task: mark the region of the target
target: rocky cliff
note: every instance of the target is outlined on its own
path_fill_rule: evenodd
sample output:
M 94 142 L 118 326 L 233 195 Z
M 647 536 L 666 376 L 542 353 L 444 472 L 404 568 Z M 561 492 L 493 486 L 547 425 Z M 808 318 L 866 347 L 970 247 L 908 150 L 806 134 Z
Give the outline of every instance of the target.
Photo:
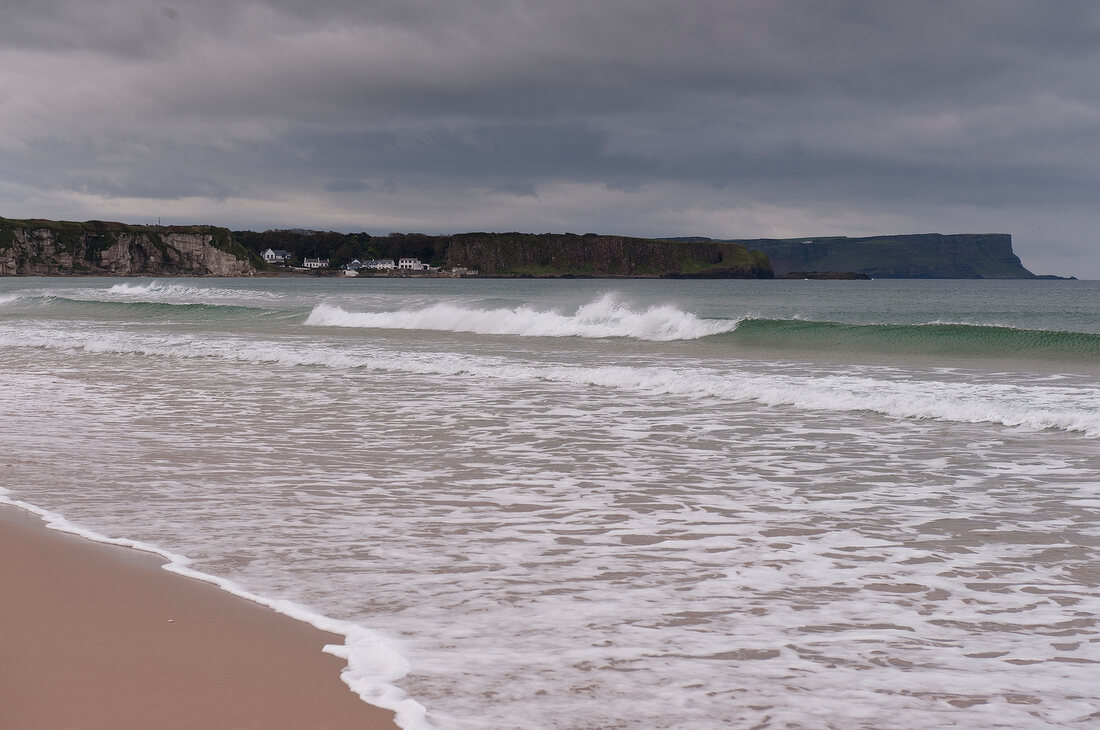
M 255 272 L 247 251 L 234 241 L 229 230 L 207 226 L 136 226 L 98 221 L 74 222 L 36 220 L 15 220 L 0 218 L 0 275 L 104 275 L 135 276 L 142 275 L 249 276 Z
M 446 243 L 446 266 L 476 269 L 483 275 L 514 275 L 553 276 L 557 275 L 736 278 L 771 278 L 772 272 L 766 256 L 736 243 L 714 242 L 693 243 L 588 234 L 465 233 L 449 237 Z
M 1034 274 L 1023 267 L 1019 258 L 1013 253 L 1011 236 L 1006 234 L 916 234 L 859 238 L 838 237 L 799 239 L 764 239 L 736 240 L 741 244 L 764 252 L 769 258 L 776 276 L 796 271 L 807 272 L 856 272 L 876 278 L 971 278 L 1021 279 L 1035 278 Z

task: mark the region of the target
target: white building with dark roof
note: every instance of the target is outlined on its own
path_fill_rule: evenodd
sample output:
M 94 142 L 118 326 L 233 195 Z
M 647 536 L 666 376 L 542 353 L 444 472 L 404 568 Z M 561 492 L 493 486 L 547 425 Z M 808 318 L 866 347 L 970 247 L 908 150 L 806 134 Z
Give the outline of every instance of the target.
M 276 250 L 269 248 L 260 254 L 265 262 L 270 263 L 285 263 L 292 257 L 289 251 L 283 250 Z

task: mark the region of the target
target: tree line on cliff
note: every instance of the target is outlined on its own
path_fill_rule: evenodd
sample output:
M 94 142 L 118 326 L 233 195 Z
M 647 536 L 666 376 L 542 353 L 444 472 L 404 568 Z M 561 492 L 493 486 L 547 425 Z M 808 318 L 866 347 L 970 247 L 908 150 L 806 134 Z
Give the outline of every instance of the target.
M 385 236 L 372 236 L 366 233 L 342 233 L 296 230 L 273 230 L 264 232 L 236 231 L 233 237 L 257 255 L 268 249 L 288 251 L 298 262 L 308 258 L 328 259 L 330 268 L 340 268 L 353 260 L 388 259 L 413 256 L 432 265 L 447 268 L 464 267 L 491 276 L 639 276 L 770 278 L 772 271 L 766 255 L 735 243 L 719 242 L 685 242 L 594 234 L 565 234 L 495 233 L 477 232 L 436 236 L 413 233 L 391 233 Z

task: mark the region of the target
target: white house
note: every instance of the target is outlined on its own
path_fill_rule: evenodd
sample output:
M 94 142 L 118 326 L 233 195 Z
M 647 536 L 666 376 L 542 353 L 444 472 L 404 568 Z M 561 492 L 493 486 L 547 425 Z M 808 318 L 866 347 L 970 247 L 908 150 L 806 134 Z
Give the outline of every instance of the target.
M 361 267 L 375 270 L 392 270 L 396 268 L 395 262 L 391 259 L 386 259 L 384 260 L 370 260 L 364 263 Z
M 327 268 L 329 265 L 329 259 L 310 258 L 306 258 L 303 263 L 304 268 L 316 269 Z
M 406 257 L 399 259 L 397 266 L 398 269 L 403 270 L 423 271 L 428 269 L 429 265 L 422 263 L 418 258 Z
M 291 254 L 287 251 L 283 250 L 276 250 L 269 248 L 260 255 L 266 263 L 284 263 L 291 258 Z

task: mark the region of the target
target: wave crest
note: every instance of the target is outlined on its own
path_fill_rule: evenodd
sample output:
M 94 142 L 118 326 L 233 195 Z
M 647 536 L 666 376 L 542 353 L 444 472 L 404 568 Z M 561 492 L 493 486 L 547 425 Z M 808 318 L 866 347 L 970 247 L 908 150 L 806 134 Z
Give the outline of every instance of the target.
M 251 290 L 216 287 L 190 286 L 179 284 L 167 284 L 155 280 L 147 284 L 117 283 L 107 289 L 105 293 L 111 300 L 134 301 L 147 301 L 157 303 L 203 303 L 213 299 L 249 300 L 278 298 L 279 294 Z
M 513 335 L 539 337 L 628 338 L 655 341 L 689 340 L 734 331 L 740 320 L 723 320 L 705 319 L 668 305 L 653 306 L 643 310 L 632 309 L 612 295 L 605 295 L 599 299 L 581 306 L 572 314 L 563 314 L 557 311 L 541 311 L 525 306 L 508 309 L 474 309 L 443 303 L 420 309 L 382 312 L 350 312 L 338 306 L 325 303 L 315 306 L 304 324 L 314 326 L 324 326 L 464 332 L 491 335 Z

